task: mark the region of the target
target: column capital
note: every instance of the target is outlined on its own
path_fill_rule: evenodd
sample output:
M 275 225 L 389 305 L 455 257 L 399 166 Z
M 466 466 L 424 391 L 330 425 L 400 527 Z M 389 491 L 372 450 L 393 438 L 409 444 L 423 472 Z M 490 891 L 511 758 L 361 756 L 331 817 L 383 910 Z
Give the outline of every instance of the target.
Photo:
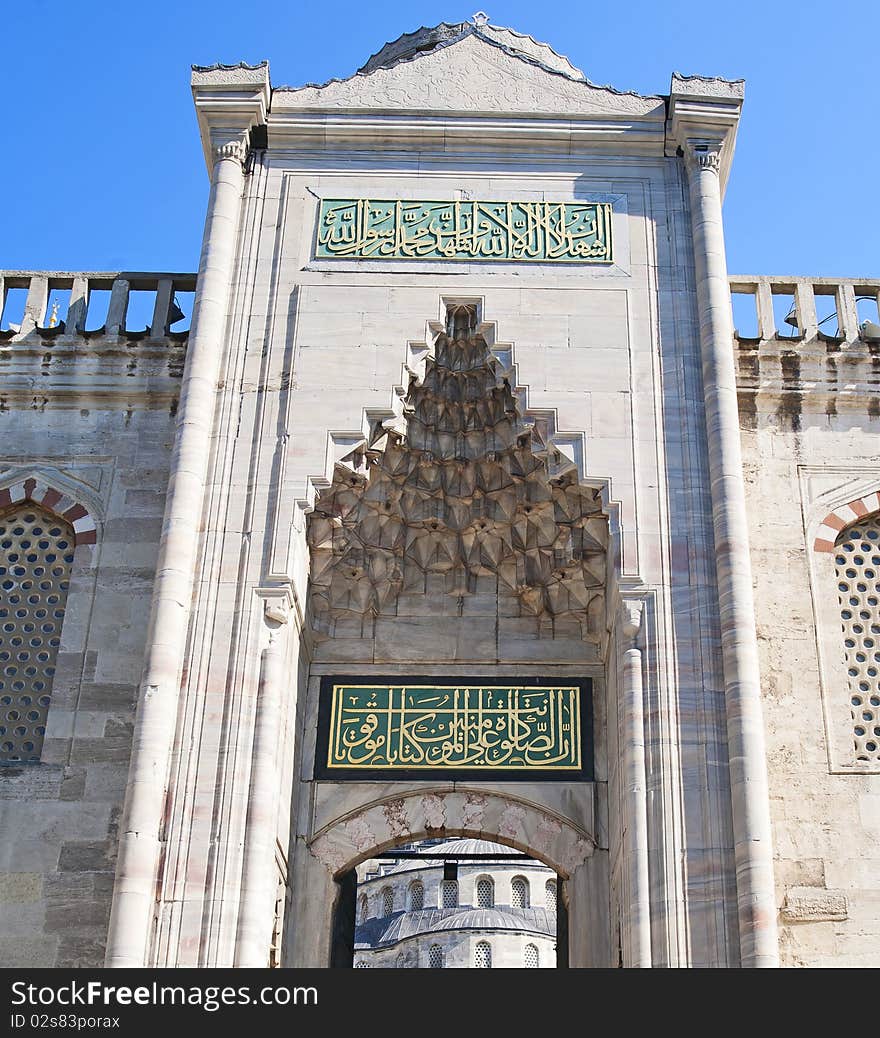
M 686 139 L 682 146 L 687 165 L 689 170 L 710 171 L 720 175 L 724 145 L 724 140 Z
M 634 647 L 640 634 L 644 609 L 644 601 L 640 598 L 623 598 L 620 603 L 618 614 L 620 629 L 622 636 L 621 648 L 625 650 Z
M 247 156 L 248 146 L 246 137 L 240 137 L 213 144 L 212 154 L 215 162 L 225 159 L 231 158 L 243 165 Z

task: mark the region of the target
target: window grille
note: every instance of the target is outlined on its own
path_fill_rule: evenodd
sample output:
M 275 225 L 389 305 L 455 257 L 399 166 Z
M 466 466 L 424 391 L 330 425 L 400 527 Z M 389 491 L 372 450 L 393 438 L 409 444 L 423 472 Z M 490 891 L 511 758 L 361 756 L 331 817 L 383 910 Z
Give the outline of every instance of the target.
M 434 944 L 429 948 L 429 968 L 444 968 L 444 956 L 443 951 L 440 945 Z
M 458 883 L 454 880 L 444 880 L 441 887 L 442 908 L 454 908 L 458 906 Z
M 492 956 L 491 947 L 489 943 L 485 941 L 480 941 L 475 945 L 474 956 L 474 968 L 492 968 Z
M 558 892 L 556 879 L 551 879 L 546 882 L 545 889 L 545 902 L 548 912 L 555 914 L 557 910 L 557 902 Z
M 835 550 L 835 559 L 843 640 L 843 647 L 848 676 L 855 757 L 858 761 L 880 761 L 880 609 L 880 521 L 874 516 L 846 529 L 839 535 Z
M 524 909 L 529 907 L 528 884 L 524 878 L 520 877 L 516 877 L 512 882 L 511 891 L 511 906 L 514 908 Z
M 417 880 L 410 885 L 409 892 L 409 911 L 421 911 L 424 906 L 424 890 L 422 882 Z
M 383 915 L 388 916 L 392 914 L 394 909 L 394 899 L 392 887 L 385 887 L 382 893 Z
M 478 880 L 476 887 L 476 907 L 481 908 L 491 908 L 494 904 L 494 897 L 493 884 L 491 879 L 483 878 Z
M 39 761 L 44 738 L 62 626 L 68 595 L 75 536 L 70 525 L 31 503 L 26 503 L 0 517 L 0 762 Z
M 539 968 L 539 955 L 538 948 L 533 944 L 527 944 L 524 950 L 523 963 L 524 968 Z

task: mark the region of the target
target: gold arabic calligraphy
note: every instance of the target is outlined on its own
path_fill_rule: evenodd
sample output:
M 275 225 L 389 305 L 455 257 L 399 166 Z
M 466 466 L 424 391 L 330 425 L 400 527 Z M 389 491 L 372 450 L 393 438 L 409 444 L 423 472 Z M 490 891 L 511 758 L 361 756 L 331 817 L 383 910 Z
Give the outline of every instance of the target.
M 612 262 L 611 204 L 594 202 L 525 202 L 429 201 L 349 199 L 321 199 L 316 247 L 316 258 L 407 259 L 470 261 Z
M 522 686 L 411 686 L 333 685 L 328 768 L 403 769 L 446 768 L 489 769 L 552 769 L 577 770 L 581 768 L 580 704 L 578 687 Z

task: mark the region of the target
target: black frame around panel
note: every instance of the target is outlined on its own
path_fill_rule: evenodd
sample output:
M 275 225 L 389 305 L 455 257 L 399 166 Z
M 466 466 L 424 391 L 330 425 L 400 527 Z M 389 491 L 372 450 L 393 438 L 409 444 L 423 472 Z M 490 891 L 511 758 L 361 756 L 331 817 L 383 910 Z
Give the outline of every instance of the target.
M 489 675 L 478 676 L 386 675 L 364 675 L 338 674 L 322 676 L 320 686 L 317 737 L 315 756 L 314 779 L 321 781 L 351 782 L 442 781 L 449 782 L 460 781 L 490 783 L 495 782 L 594 781 L 592 678 L 552 677 Z M 431 682 L 472 686 L 487 685 L 510 686 L 576 686 L 580 689 L 581 730 L 582 736 L 581 757 L 582 767 L 578 770 L 530 769 L 471 769 L 461 768 L 407 769 L 327 768 L 333 685 L 348 683 L 386 685 L 427 684 Z

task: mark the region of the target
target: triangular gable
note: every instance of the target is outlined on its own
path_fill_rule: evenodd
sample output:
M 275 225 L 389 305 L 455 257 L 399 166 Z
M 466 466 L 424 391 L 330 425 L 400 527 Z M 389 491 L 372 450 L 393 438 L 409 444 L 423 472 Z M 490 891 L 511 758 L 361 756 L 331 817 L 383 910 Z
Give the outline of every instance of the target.
M 607 87 L 598 87 L 578 77 L 578 70 L 556 54 L 557 69 L 543 61 L 541 47 L 551 54 L 550 48 L 531 41 L 533 54 L 507 45 L 499 32 L 496 38 L 476 30 L 462 33 L 428 51 L 420 51 L 391 65 L 318 86 L 275 89 L 272 98 L 272 110 L 374 110 L 482 113 L 502 112 L 535 115 L 588 115 L 662 118 L 665 114 L 664 99 L 619 92 Z

